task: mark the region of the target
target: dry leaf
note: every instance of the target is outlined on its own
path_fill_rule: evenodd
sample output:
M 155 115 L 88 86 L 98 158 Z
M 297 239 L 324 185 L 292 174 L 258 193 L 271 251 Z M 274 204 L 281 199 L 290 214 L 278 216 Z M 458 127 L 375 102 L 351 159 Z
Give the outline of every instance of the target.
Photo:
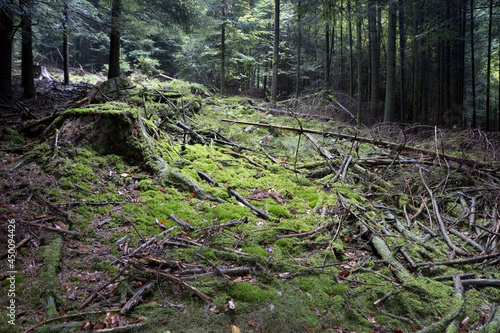
M 231 332 L 234 333 L 241 333 L 241 332 L 240 328 L 234 325 L 231 325 Z
M 68 228 L 63 222 L 59 221 L 55 221 L 54 224 L 56 228 L 64 230 L 68 230 Z

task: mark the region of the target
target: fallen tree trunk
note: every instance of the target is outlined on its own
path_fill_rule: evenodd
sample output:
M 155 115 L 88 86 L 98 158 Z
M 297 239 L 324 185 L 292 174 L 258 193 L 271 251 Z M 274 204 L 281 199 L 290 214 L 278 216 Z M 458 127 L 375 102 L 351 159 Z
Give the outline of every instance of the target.
M 446 154 L 426 149 L 415 147 L 402 145 L 400 144 L 382 140 L 378 140 L 364 137 L 332 132 L 306 129 L 292 127 L 258 123 L 233 120 L 229 119 L 222 119 L 221 121 L 225 123 L 229 123 L 245 125 L 251 125 L 261 127 L 299 132 L 300 133 L 308 133 L 315 134 L 327 137 L 335 137 L 343 139 L 372 144 L 381 147 L 390 148 L 397 151 L 402 150 L 417 153 L 436 158 L 441 158 L 471 167 L 490 168 L 494 168 L 493 166 L 477 161 Z

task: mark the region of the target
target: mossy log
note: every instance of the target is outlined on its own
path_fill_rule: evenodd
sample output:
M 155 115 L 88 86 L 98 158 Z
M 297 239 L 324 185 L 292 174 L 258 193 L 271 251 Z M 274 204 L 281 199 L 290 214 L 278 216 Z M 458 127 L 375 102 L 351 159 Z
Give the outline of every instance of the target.
M 57 293 L 57 273 L 60 260 L 62 256 L 62 250 L 63 240 L 61 235 L 55 235 L 47 246 L 45 246 L 43 254 L 43 265 L 40 277 L 41 285 L 43 286 L 42 297 L 47 302 L 47 312 L 49 316 L 58 316 L 58 313 L 56 309 L 55 302 L 58 296 Z

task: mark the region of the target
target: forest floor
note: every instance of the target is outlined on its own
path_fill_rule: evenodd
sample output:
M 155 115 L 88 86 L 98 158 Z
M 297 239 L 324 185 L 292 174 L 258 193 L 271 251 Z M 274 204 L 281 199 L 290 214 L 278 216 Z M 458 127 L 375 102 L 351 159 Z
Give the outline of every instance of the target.
M 139 78 L 94 85 L 82 84 L 65 87 L 50 82 L 40 87 L 36 101 L 20 102 L 5 111 L 0 140 L 1 159 L 0 228 L 1 332 L 322 332 L 500 332 L 500 136 L 478 130 L 459 131 L 414 125 L 381 124 L 363 129 L 344 122 L 352 117 L 332 95 L 324 92 L 271 106 L 249 98 L 217 96 L 202 86 L 178 80 L 164 82 Z

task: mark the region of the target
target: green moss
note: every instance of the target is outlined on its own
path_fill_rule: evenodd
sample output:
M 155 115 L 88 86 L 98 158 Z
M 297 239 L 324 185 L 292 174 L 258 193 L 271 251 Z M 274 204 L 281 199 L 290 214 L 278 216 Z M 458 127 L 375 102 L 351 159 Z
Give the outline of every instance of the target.
M 0 134 L 0 142 L 4 142 L 14 144 L 18 144 L 18 145 L 26 143 L 25 142 L 23 136 L 13 129 L 9 127 L 5 127 Z
M 152 186 L 152 182 L 151 179 L 145 179 L 143 180 L 142 180 L 138 183 L 137 188 L 138 190 L 142 190 L 146 191 L 148 190 L 152 190 L 155 188 Z
M 50 297 L 57 298 L 57 273 L 59 264 L 62 254 L 62 250 L 63 240 L 61 236 L 57 235 L 52 239 L 48 245 L 44 247 L 43 252 L 43 266 L 42 271 L 40 275 L 40 284 L 43 289 L 43 298 Z
M 289 218 L 291 215 L 289 211 L 284 207 L 280 205 L 274 204 L 270 204 L 268 207 L 268 212 L 274 216 L 279 217 Z
M 232 297 L 239 300 L 246 302 L 250 302 L 259 303 L 269 300 L 274 296 L 274 292 L 268 290 L 264 290 L 253 284 L 246 282 L 241 282 L 243 283 L 238 283 L 230 290 L 228 294 Z
M 91 268 L 98 271 L 105 271 L 109 268 L 107 266 L 111 264 L 112 262 L 109 260 L 103 260 L 102 258 L 98 257 L 94 258 L 93 258 L 91 262 Z
M 268 252 L 259 246 L 255 245 L 251 245 L 253 246 L 247 246 L 243 247 L 241 251 L 245 253 L 251 254 L 263 257 L 267 257 L 268 256 Z

